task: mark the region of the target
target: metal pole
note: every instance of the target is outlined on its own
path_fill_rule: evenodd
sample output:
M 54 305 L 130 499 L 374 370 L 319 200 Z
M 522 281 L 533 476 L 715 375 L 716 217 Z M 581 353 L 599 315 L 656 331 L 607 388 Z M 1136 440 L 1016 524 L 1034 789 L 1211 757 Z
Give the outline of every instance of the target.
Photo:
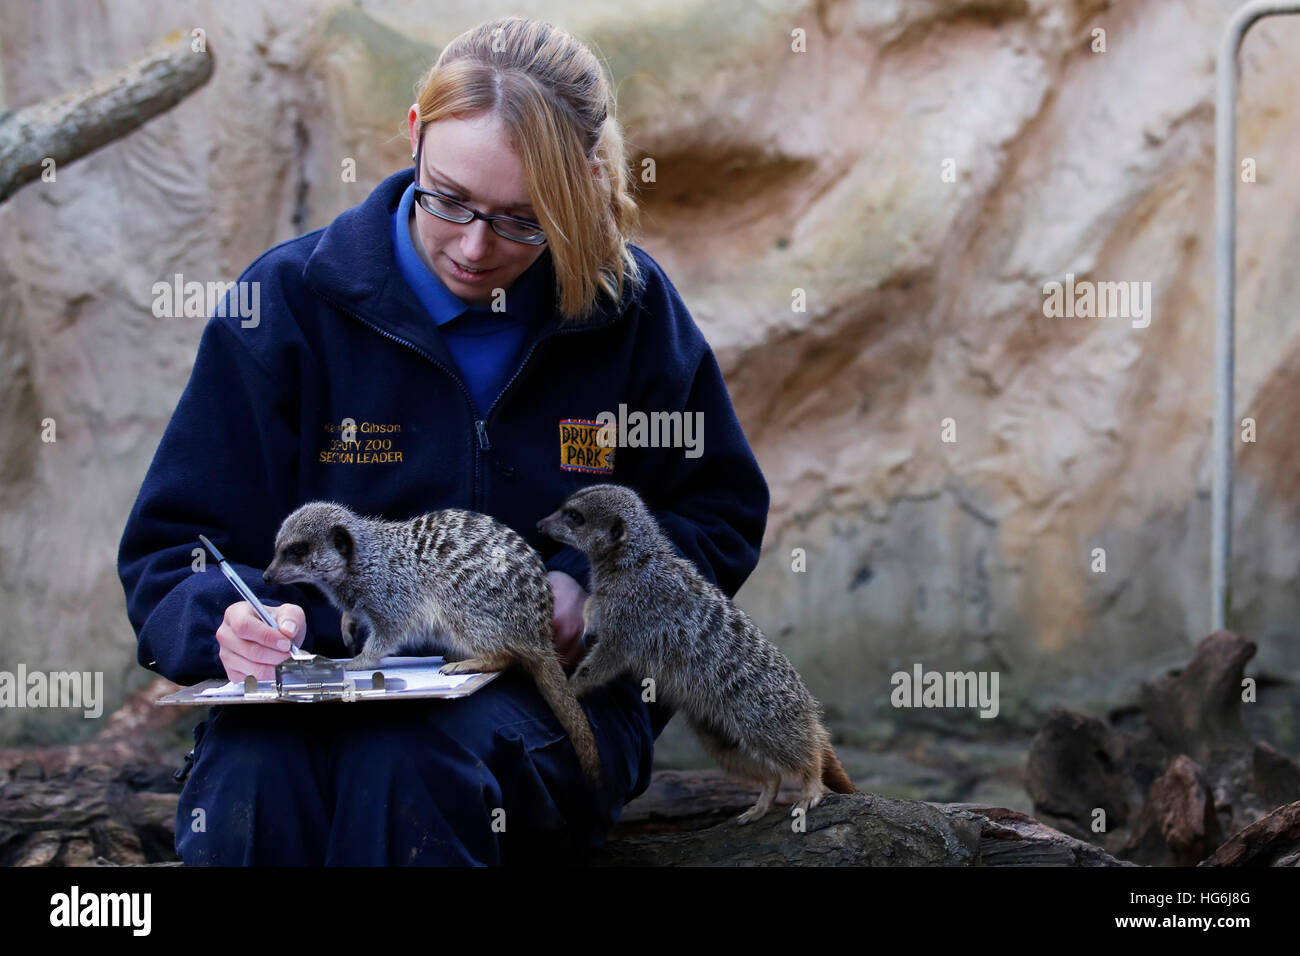
M 1212 589 L 1211 632 L 1226 628 L 1229 593 L 1228 563 L 1231 552 L 1231 516 L 1234 440 L 1235 212 L 1237 173 L 1236 141 L 1237 55 L 1245 33 L 1256 21 L 1266 16 L 1300 13 L 1300 2 L 1283 3 L 1272 0 L 1254 0 L 1235 11 L 1223 36 L 1217 65 L 1215 173 L 1216 183 L 1216 326 L 1215 413 L 1213 439 L 1214 467 L 1212 497 L 1211 585 Z

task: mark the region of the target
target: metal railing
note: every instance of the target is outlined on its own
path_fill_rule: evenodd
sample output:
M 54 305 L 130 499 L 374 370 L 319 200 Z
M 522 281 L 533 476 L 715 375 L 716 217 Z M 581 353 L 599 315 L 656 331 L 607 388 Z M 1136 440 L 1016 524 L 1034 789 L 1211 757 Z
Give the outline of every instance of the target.
M 1230 597 L 1228 565 L 1230 557 L 1234 443 L 1234 372 L 1236 189 L 1238 170 L 1236 151 L 1236 108 L 1238 84 L 1238 52 L 1246 31 L 1261 18 L 1274 15 L 1300 13 L 1300 2 L 1275 2 L 1271 0 L 1255 0 L 1240 7 L 1230 19 L 1221 44 L 1217 66 L 1215 168 L 1216 190 L 1216 266 L 1215 409 L 1213 441 L 1214 465 L 1212 501 L 1211 582 L 1212 595 L 1211 632 L 1225 628 Z

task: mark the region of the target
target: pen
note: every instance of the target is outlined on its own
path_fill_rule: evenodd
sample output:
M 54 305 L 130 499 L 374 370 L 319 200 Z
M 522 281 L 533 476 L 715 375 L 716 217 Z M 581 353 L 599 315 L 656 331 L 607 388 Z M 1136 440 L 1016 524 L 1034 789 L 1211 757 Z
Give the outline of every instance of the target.
M 198 539 L 216 558 L 224 575 L 267 625 L 278 632 L 278 624 L 257 597 L 232 568 L 222 554 L 204 535 L 200 534 Z M 290 640 L 290 656 L 296 660 L 311 660 L 316 656 L 301 650 L 296 643 Z

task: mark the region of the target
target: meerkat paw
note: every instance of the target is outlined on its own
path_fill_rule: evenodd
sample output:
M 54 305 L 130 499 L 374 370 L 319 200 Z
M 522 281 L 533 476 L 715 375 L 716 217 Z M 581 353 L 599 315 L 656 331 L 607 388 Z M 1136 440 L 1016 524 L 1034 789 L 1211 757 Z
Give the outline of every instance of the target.
M 368 655 L 364 653 L 342 663 L 345 671 L 373 671 L 378 669 L 379 663 L 379 658 Z
M 357 650 L 357 634 L 359 626 L 358 620 L 346 612 L 342 614 L 341 623 L 342 636 L 347 649 L 355 654 Z
M 794 805 L 792 809 L 792 816 L 795 810 L 800 809 L 806 812 L 818 806 L 822 801 L 825 794 L 821 793 L 814 796 L 808 797 L 801 797 Z
M 779 788 L 780 782 L 780 776 L 766 782 L 755 805 L 743 813 L 737 818 L 737 822 L 742 825 L 762 817 L 770 808 Z
M 798 800 L 792 809 L 791 816 L 795 815 L 799 810 L 803 810 L 805 814 L 810 810 L 818 806 L 829 791 L 819 781 L 815 782 L 805 787 Z
M 446 663 L 439 668 L 439 673 L 451 675 L 467 673 L 476 673 L 480 672 L 479 666 L 480 662 L 476 659 L 468 659 L 466 660 Z
M 510 658 L 503 656 L 482 656 L 459 661 L 445 663 L 440 669 L 440 673 L 447 674 L 482 673 L 489 673 L 501 671 L 507 669 L 512 663 Z

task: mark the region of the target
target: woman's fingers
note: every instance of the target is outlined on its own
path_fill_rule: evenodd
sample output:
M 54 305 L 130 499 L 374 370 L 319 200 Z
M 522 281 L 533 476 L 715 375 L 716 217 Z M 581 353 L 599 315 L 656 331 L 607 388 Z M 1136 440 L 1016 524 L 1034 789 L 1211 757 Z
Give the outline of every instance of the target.
M 305 632 L 305 615 L 301 607 L 294 605 L 282 605 L 268 610 L 280 625 L 280 629 L 274 629 L 265 624 L 247 602 L 241 601 L 227 607 L 221 626 L 216 633 L 220 659 L 230 681 L 240 682 L 250 673 L 259 681 L 274 680 L 275 665 L 289 657 L 290 638 L 287 632 L 293 631 L 294 639 L 300 641 Z

